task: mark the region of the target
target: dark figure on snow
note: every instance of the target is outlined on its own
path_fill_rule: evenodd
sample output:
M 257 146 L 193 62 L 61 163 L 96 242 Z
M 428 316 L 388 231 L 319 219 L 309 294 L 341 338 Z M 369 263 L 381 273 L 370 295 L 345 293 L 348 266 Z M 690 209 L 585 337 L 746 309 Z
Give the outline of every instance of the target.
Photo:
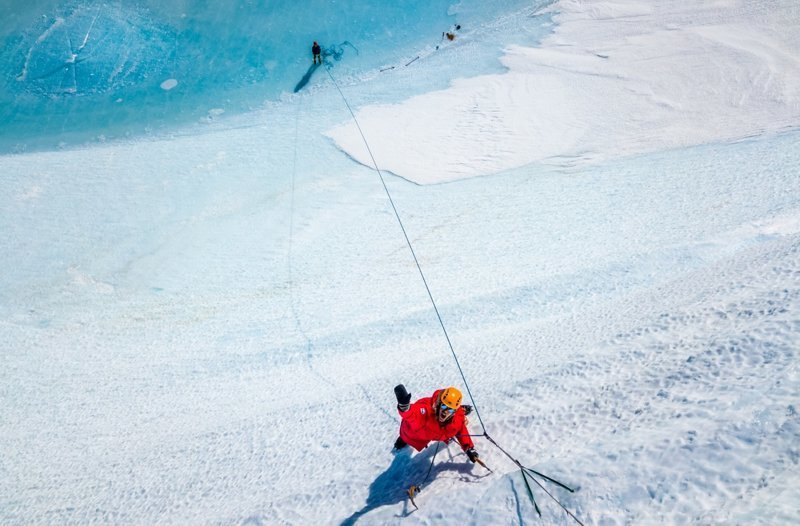
M 317 63 L 321 64 L 321 48 L 318 43 L 314 40 L 312 47 L 313 64 L 317 64 Z
M 397 407 L 402 420 L 400 428 L 400 434 L 395 443 L 395 449 L 401 449 L 409 445 L 418 451 L 422 450 L 432 441 L 441 441 L 446 443 L 455 438 L 471 462 L 475 462 L 479 456 L 474 448 L 474 444 L 468 432 L 466 415 L 472 411 L 472 406 L 461 404 L 462 393 L 454 387 L 437 390 L 429 397 L 422 398 L 411 404 L 411 395 L 401 383 L 394 390 L 398 402 Z

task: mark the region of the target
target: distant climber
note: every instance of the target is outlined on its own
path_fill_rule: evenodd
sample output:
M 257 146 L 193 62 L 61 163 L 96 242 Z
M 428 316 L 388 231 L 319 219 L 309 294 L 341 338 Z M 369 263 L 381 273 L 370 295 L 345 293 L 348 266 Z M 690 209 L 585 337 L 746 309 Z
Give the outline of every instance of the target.
M 461 30 L 461 24 L 456 24 L 450 28 L 452 29 L 442 33 L 442 37 L 439 45 L 436 46 L 437 51 L 442 43 L 446 39 L 451 42 L 455 40 L 456 36 L 456 32 Z
M 313 64 L 321 64 L 322 60 L 321 59 L 321 48 L 318 43 L 314 40 L 312 47 Z
M 430 397 L 421 398 L 411 405 L 411 397 L 404 385 L 400 384 L 394 388 L 397 401 L 397 408 L 402 420 L 398 437 L 395 442 L 394 447 L 399 450 L 409 445 L 420 452 L 432 441 L 448 442 L 455 437 L 471 462 L 475 463 L 479 456 L 467 429 L 467 416 L 472 410 L 471 406 L 461 404 L 462 393 L 454 387 L 436 390 Z

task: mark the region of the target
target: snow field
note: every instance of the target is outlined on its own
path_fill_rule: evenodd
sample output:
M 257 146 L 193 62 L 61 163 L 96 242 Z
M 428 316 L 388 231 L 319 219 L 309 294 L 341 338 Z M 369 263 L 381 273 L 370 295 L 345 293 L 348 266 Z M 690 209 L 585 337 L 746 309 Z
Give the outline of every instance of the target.
M 398 425 L 391 388 L 402 381 L 417 398 L 447 383 L 463 387 L 376 174 L 344 157 L 322 133 L 349 118 L 336 91 L 324 84 L 240 120 L 210 123 L 207 132 L 70 151 L 0 157 L 0 173 L 12 174 L 0 193 L 0 265 L 0 338 L 5 344 L 0 380 L 0 523 L 275 524 L 526 524 L 538 522 L 514 466 L 480 437 L 476 446 L 495 473 L 471 465 L 454 445 L 439 451 L 430 479 L 412 513 L 403 490 L 426 475 L 434 452 L 390 454 Z M 587 524 L 797 523 L 798 347 L 800 283 L 800 152 L 796 133 L 767 134 L 752 120 L 754 139 L 617 158 L 621 151 L 600 146 L 585 157 L 603 163 L 528 163 L 493 175 L 422 187 L 389 175 L 388 182 L 490 433 L 522 462 L 578 488 L 574 495 L 546 486 Z M 588 32 L 603 16 L 609 36 L 625 25 L 653 29 L 619 16 L 647 15 L 641 4 L 582 3 Z M 396 77 L 380 77 L 367 84 L 344 86 L 348 97 L 367 103 Z M 568 524 L 571 520 L 539 490 L 534 490 L 547 524 Z M 464 110 L 462 137 L 480 134 L 480 121 Z M 696 12 L 681 8 L 671 21 L 679 29 L 696 22 Z M 763 3 L 738 11 L 771 18 Z M 621 137 L 619 149 L 640 146 Z M 471 174 L 486 168 L 475 160 Z

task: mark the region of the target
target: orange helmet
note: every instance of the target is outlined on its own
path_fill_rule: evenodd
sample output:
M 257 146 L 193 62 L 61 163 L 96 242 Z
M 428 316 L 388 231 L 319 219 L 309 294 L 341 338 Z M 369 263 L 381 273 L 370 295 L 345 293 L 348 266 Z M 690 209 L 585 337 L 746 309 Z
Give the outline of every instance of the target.
M 461 405 L 462 393 L 456 388 L 451 386 L 442 390 L 438 397 L 436 405 L 436 412 L 440 422 L 444 422 L 452 417 Z
M 441 392 L 439 397 L 440 403 L 444 405 L 453 410 L 456 410 L 460 407 L 462 399 L 462 394 L 457 388 L 453 387 L 447 387 Z

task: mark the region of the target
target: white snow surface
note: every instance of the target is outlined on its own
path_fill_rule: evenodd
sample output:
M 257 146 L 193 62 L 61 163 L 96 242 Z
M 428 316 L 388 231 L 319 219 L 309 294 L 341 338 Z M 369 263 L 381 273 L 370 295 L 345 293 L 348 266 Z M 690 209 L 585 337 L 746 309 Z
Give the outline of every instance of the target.
M 800 432 L 798 354 L 800 339 L 800 143 L 798 103 L 798 8 L 796 2 L 582 2 L 554 3 L 556 32 L 537 48 L 510 47 L 503 60 L 509 72 L 454 80 L 451 87 L 390 105 L 374 95 L 421 85 L 471 57 L 489 23 L 407 66 L 359 79 L 339 79 L 381 168 L 403 176 L 385 178 L 490 436 L 522 463 L 575 487 L 573 495 L 544 481 L 543 485 L 585 524 L 795 524 L 800 522 Z M 0 157 L 0 342 L 0 524 L 575 524 L 537 485 L 532 488 L 543 517 L 537 517 L 516 466 L 483 437 L 475 437 L 477 448 L 493 473 L 471 464 L 453 443 L 440 449 L 427 479 L 434 451 L 391 453 L 399 425 L 392 388 L 402 381 L 417 399 L 447 384 L 466 390 L 385 193 L 356 139 L 339 91 L 320 71 L 307 90 L 239 117 L 223 115 L 170 137 Z M 416 512 L 404 495 L 408 484 L 424 482 Z M 473 415 L 470 429 L 483 431 Z
M 496 173 L 535 162 L 567 166 L 597 162 L 622 156 L 719 141 L 734 140 L 755 134 L 795 128 L 800 117 L 800 45 L 797 1 L 765 2 L 732 1 L 697 2 L 622 0 L 617 2 L 589 1 L 561 1 L 554 5 L 558 27 L 538 48 L 510 46 L 502 60 L 509 72 L 453 81 L 449 88 L 421 95 L 396 104 L 373 105 L 360 108 L 357 117 L 380 168 L 422 185 Z M 373 164 L 355 125 L 347 121 L 327 134 L 353 158 L 372 168 Z

